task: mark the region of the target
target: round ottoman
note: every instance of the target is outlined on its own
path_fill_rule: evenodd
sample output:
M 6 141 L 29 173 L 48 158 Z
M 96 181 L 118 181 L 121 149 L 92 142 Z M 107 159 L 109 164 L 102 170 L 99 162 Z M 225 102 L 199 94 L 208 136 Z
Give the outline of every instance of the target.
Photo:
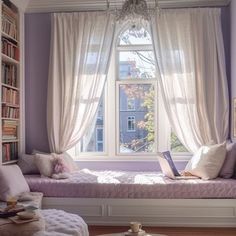
M 62 210 L 51 209 L 47 209 L 45 210 L 40 210 L 40 212 L 45 222 L 45 231 L 41 231 L 34 234 L 34 236 L 69 236 L 67 235 L 74 236 L 89 236 L 88 228 L 87 225 L 81 217 L 75 214 L 68 213 Z

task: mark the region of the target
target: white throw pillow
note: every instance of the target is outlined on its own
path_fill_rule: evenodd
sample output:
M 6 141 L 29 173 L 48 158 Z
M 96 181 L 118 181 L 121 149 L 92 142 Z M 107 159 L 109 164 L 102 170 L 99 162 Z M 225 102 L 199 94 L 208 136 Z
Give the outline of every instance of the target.
M 200 177 L 205 180 L 209 179 L 213 179 L 217 177 L 224 162 L 226 155 L 226 143 L 222 143 L 224 144 L 219 144 L 208 146 L 202 146 L 194 155 L 188 163 L 185 169 L 185 170 L 193 175 Z
M 53 155 L 49 154 L 41 154 L 37 153 L 36 155 L 35 153 L 35 163 L 36 165 L 39 170 L 40 174 L 47 177 L 51 177 L 53 173 L 53 162 L 55 157 Z
M 12 197 L 16 197 L 24 192 L 29 192 L 30 190 L 28 185 L 18 165 L 11 165 L 7 166 L 0 166 L 0 200 L 5 201 L 9 198 Z

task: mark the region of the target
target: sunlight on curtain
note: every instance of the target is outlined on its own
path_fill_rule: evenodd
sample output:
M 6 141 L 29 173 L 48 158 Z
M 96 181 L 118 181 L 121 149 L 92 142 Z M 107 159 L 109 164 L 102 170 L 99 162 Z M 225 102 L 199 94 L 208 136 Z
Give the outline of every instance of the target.
M 154 49 L 156 55 L 157 65 L 160 75 L 160 85 L 166 110 L 173 130 L 180 140 L 190 151 L 195 152 L 200 146 L 211 142 L 220 143 L 227 139 L 228 135 L 229 113 L 229 102 L 225 63 L 225 59 L 223 41 L 221 27 L 221 13 L 220 9 L 209 9 L 180 9 L 162 10 L 151 17 L 151 21 Z
M 50 67 L 48 87 L 47 122 L 48 135 L 51 152 L 61 153 L 71 148 L 77 143 L 87 130 L 92 123 L 95 117 L 106 79 L 114 34 L 114 17 L 106 12 L 78 12 L 76 13 L 55 13 L 52 17 L 52 27 L 51 50 Z

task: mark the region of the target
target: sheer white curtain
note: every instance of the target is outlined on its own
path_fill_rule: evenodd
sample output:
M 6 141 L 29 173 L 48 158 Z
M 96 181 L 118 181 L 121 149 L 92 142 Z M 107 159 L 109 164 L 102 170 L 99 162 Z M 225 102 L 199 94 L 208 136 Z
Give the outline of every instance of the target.
M 162 10 L 154 15 L 151 20 L 151 26 L 153 38 L 154 49 L 160 74 L 160 84 L 167 113 L 173 130 L 181 141 L 190 151 L 195 152 L 200 146 L 211 142 L 220 143 L 228 138 L 229 100 L 225 64 L 225 59 L 221 26 L 221 13 L 220 9 L 205 9 L 184 9 Z
M 113 39 L 114 31 L 114 16 L 104 12 L 79 12 L 75 13 L 59 13 L 53 14 L 52 19 L 51 54 L 48 87 L 47 120 L 47 125 L 50 148 L 52 152 L 61 153 L 73 147 L 81 138 L 95 118 L 96 113 L 106 78 Z

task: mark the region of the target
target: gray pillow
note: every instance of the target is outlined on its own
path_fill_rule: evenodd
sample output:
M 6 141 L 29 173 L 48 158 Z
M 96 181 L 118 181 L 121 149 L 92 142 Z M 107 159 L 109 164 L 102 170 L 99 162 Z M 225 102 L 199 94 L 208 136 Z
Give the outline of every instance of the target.
M 219 174 L 219 177 L 226 178 L 224 179 L 231 178 L 233 176 L 236 162 L 236 143 L 228 143 L 226 147 L 226 157 L 222 167 Z
M 23 174 L 39 174 L 39 171 L 36 165 L 35 160 L 35 155 L 23 154 L 22 155 L 21 154 L 17 163 L 21 170 Z

